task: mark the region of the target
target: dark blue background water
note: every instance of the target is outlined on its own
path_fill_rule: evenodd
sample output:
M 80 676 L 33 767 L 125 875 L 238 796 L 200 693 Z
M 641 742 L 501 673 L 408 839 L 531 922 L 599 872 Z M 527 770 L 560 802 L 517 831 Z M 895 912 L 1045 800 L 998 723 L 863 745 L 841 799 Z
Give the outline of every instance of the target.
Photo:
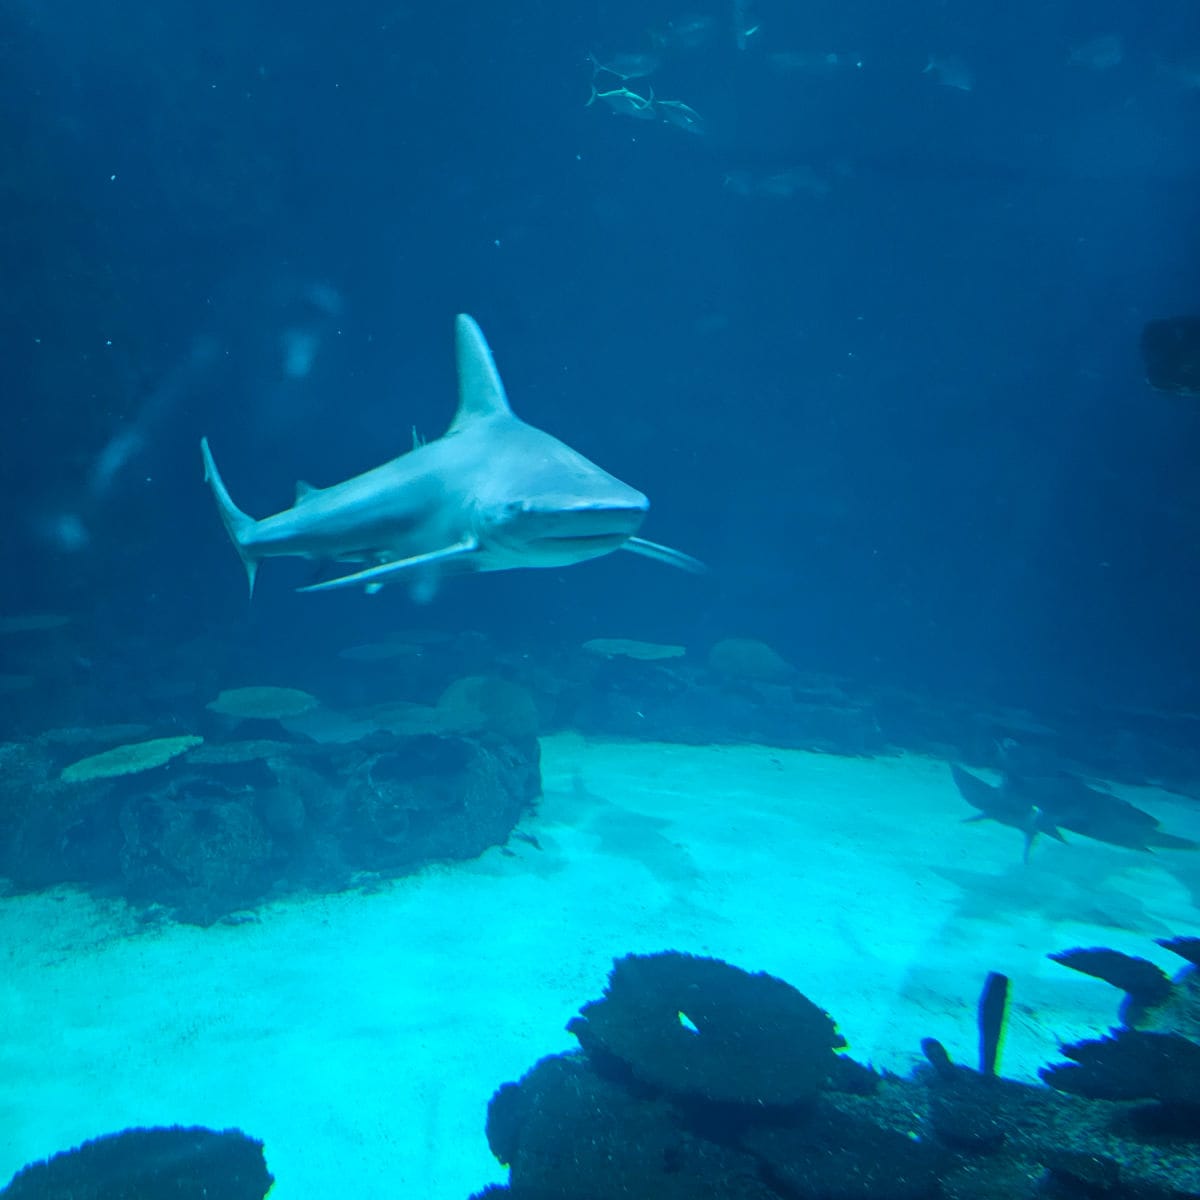
M 692 6 L 720 23 L 705 46 L 667 54 L 655 94 L 687 101 L 709 121 L 705 137 L 588 106 L 588 50 L 645 49 L 648 31 L 690 11 L 684 3 L 384 3 L 9 3 L 0 11 L 3 489 L 5 503 L 3 609 L 51 608 L 91 614 L 104 646 L 144 632 L 148 668 L 200 631 L 314 653 L 418 621 L 547 641 L 624 634 L 702 645 L 727 634 L 765 637 L 799 666 L 1020 702 L 1185 705 L 1196 702 L 1200 415 L 1195 402 L 1151 394 L 1142 380 L 1136 337 L 1146 318 L 1196 310 L 1200 152 L 1200 11 L 1191 3 L 760 3 L 761 45 L 737 52 L 725 4 Z M 196 440 L 207 432 L 235 499 L 255 516 L 286 506 L 296 476 L 328 484 L 441 432 L 453 409 L 452 315 L 473 312 L 490 338 L 516 410 L 652 495 L 647 535 L 706 558 L 714 572 L 703 581 L 624 555 L 570 570 L 457 580 L 426 610 L 412 610 L 405 593 L 296 597 L 302 565 L 267 563 L 253 608 L 201 477 Z M 723 183 L 730 171 L 761 178 L 797 167 L 828 185 L 784 200 L 740 195 Z M 102 496 L 85 494 L 98 454 L 123 426 L 145 443 Z M 863 66 L 789 75 L 769 70 L 767 53 L 851 54 Z M 312 331 L 320 347 L 306 377 L 286 376 L 279 341 L 289 327 Z M 961 55 L 976 75 L 972 92 L 940 86 L 922 70 L 930 52 Z M 1108 32 L 1121 35 L 1125 59 L 1107 71 L 1068 62 L 1072 49 Z M 69 552 L 47 534 L 61 512 L 81 512 L 91 542 Z M 340 312 L 312 302 L 314 283 L 337 289 Z

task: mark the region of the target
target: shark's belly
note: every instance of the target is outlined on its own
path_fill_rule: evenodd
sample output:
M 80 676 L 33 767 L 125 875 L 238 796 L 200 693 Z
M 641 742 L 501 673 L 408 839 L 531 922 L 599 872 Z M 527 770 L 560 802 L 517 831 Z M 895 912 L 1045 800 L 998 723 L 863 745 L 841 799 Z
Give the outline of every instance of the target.
M 300 512 L 290 511 L 260 522 L 253 540 L 254 547 L 262 554 L 276 556 L 294 555 L 312 558 L 345 561 L 375 561 L 405 557 L 441 549 L 441 531 L 429 528 L 414 514 L 390 514 L 366 518 L 363 513 L 354 511 Z

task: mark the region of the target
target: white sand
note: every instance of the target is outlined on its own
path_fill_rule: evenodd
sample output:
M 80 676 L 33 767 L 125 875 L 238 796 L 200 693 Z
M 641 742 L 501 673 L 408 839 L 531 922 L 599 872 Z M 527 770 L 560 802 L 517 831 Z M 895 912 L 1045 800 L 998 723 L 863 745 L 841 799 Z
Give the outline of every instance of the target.
M 126 935 L 128 915 L 68 891 L 0 902 L 0 1184 L 26 1162 L 126 1125 L 185 1123 L 240 1128 L 264 1140 L 278 1200 L 331 1196 L 384 1200 L 403 1193 L 455 1200 L 505 1174 L 488 1153 L 483 1127 L 487 1101 L 499 1083 L 517 1078 L 541 1056 L 574 1046 L 562 1027 L 582 1004 L 600 994 L 613 956 L 675 947 L 779 974 L 833 1013 L 855 1056 L 903 1072 L 917 1059 L 922 1036 L 937 1036 L 960 1061 L 975 1062 L 975 1003 L 986 971 L 1000 969 L 1014 979 L 1014 1007 L 1001 1070 L 1028 1079 L 1062 1040 L 1095 1035 L 1114 1020 L 1116 992 L 1045 960 L 1046 953 L 1077 944 L 1114 946 L 1177 969 L 1181 962 L 1151 944 L 1153 935 L 1196 932 L 1197 910 L 1164 861 L 1200 872 L 1187 854 L 1145 855 L 1072 839 L 1072 845 L 1040 844 L 1028 869 L 1020 865 L 1020 835 L 992 824 L 962 825 L 966 810 L 941 764 L 911 757 L 863 762 L 755 747 L 699 749 L 656 744 L 596 743 L 561 735 L 544 741 L 545 802 L 525 826 L 543 849 L 514 841 L 515 857 L 493 850 L 475 864 L 432 870 L 379 892 L 291 902 L 264 909 L 261 924 L 206 929 L 167 926 Z M 1179 833 L 1200 836 L 1200 809 L 1160 794 L 1123 792 Z

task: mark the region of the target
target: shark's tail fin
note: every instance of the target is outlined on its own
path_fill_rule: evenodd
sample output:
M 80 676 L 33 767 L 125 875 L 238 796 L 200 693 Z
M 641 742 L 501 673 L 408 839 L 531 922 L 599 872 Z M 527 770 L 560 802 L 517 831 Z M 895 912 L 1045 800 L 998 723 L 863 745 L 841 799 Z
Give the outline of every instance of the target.
M 259 558 L 247 544 L 257 523 L 234 504 L 224 484 L 216 465 L 206 437 L 201 439 L 201 446 L 205 476 L 216 500 L 221 518 L 247 572 L 249 590 L 252 597 Z

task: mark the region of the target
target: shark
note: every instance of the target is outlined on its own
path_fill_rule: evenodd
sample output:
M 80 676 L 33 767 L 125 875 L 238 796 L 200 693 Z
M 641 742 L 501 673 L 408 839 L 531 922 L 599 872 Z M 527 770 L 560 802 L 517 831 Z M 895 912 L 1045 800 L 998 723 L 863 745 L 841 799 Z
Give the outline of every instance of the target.
M 296 590 L 312 593 L 360 586 L 370 594 L 397 580 L 409 582 L 415 599 L 429 599 L 444 575 L 516 569 L 565 567 L 623 550 L 698 574 L 707 569 L 696 558 L 637 536 L 649 510 L 648 498 L 548 433 L 521 420 L 513 412 L 488 343 L 474 318 L 460 313 L 455 322 L 458 407 L 446 434 L 414 448 L 366 472 L 324 488 L 298 481 L 292 506 L 257 520 L 235 505 L 217 468 L 207 437 L 200 440 L 204 472 L 225 528 L 245 568 L 252 597 L 259 563 L 268 557 L 289 556 L 349 565 L 345 572 Z
M 1198 842 L 1163 831 L 1157 818 L 1112 793 L 1088 786 L 1084 781 L 1063 772 L 1027 775 L 1005 770 L 998 785 L 992 785 L 955 764 L 950 764 L 951 774 L 962 797 L 978 811 L 978 815 L 966 818 L 967 822 L 993 820 L 1018 830 L 1025 836 L 1023 861 L 1027 862 L 1036 837 L 1044 835 L 1066 843 L 1062 829 L 1114 846 L 1150 851 L 1157 847 L 1184 850 L 1200 849 Z

